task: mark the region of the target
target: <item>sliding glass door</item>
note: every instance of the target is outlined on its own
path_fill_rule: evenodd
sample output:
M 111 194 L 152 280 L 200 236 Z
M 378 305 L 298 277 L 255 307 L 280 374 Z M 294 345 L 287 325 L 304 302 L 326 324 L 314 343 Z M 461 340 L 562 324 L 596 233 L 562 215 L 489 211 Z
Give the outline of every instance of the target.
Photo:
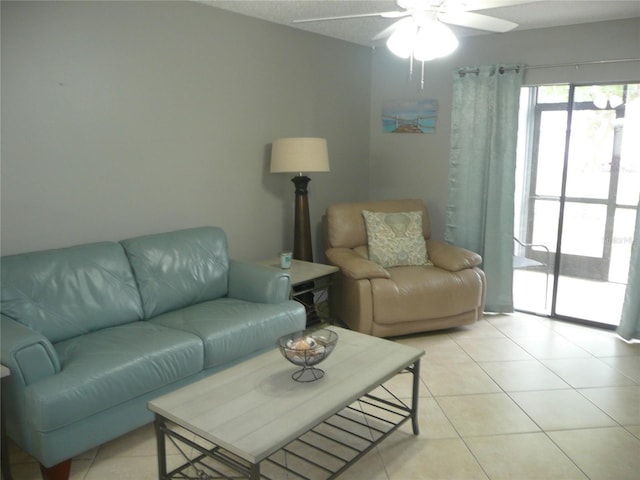
M 514 275 L 514 302 L 516 309 L 610 325 L 619 323 L 629 264 L 629 258 L 640 185 L 640 84 L 621 84 L 617 85 L 561 86 L 543 86 L 523 89 L 516 203 Z

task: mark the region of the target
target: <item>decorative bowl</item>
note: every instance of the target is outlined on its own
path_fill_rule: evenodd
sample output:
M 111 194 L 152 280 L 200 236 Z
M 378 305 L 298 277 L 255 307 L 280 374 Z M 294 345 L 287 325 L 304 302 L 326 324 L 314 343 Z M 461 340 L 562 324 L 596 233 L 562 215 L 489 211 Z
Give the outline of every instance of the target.
M 304 382 L 309 382 L 317 380 L 324 376 L 324 371 L 313 366 L 321 362 L 329 356 L 336 346 L 338 339 L 338 334 L 332 330 L 326 329 L 309 329 L 282 336 L 278 341 L 278 345 L 283 356 L 293 364 L 302 368 L 293 373 L 292 377 L 295 381 Z

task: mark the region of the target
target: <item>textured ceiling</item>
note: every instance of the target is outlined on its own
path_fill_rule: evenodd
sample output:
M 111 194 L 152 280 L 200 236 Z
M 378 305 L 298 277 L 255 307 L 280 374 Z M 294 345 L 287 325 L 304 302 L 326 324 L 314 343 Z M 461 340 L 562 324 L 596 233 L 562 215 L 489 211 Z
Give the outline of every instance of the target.
M 309 18 L 346 15 L 399 10 L 394 0 L 200 0 L 196 0 L 202 3 L 227 10 L 362 45 L 372 45 L 371 39 L 382 30 L 397 20 L 374 17 L 295 24 L 291 21 Z M 520 25 L 514 30 L 523 30 L 640 17 L 640 0 L 622 1 L 607 0 L 603 1 L 588 0 L 570 1 L 546 1 L 536 0 L 517 5 L 480 10 L 479 13 L 512 21 Z M 452 27 L 455 33 L 461 36 L 488 33 L 461 27 Z

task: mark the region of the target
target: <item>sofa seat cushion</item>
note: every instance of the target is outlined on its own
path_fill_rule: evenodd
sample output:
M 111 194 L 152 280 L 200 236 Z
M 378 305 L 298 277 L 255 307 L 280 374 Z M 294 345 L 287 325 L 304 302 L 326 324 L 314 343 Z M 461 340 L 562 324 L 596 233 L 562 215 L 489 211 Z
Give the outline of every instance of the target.
M 374 322 L 383 324 L 401 321 L 413 321 L 452 316 L 478 308 L 482 302 L 482 278 L 480 273 L 474 269 L 468 269 L 457 272 L 450 272 L 434 266 L 405 266 L 388 268 L 390 279 L 371 279 Z
M 203 349 L 201 340 L 197 337 L 182 331 L 173 330 L 143 321 L 132 323 L 98 331 L 55 344 L 62 367 L 61 372 L 26 388 L 26 406 L 27 416 L 36 430 L 45 432 L 68 425 L 201 371 L 203 360 Z
M 228 362 L 271 346 L 275 347 L 277 340 L 280 336 L 305 328 L 300 319 L 304 317 L 304 307 L 297 302 L 289 301 L 277 304 L 253 303 L 237 299 L 224 298 L 195 305 L 173 312 L 166 313 L 149 321 L 152 323 L 190 332 L 200 337 L 204 343 L 204 368 L 210 368 Z

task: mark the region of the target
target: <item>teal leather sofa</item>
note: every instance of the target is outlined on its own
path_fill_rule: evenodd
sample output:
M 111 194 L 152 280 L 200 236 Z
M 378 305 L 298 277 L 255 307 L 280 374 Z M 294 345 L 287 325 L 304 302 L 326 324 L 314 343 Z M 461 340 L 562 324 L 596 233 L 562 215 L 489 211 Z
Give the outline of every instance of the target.
M 290 299 L 290 277 L 282 270 L 229 260 L 226 235 L 219 227 L 203 227 L 129 239 L 119 242 L 103 242 L 2 257 L 1 264 L 1 360 L 12 372 L 3 382 L 2 397 L 8 435 L 23 449 L 39 461 L 45 478 L 57 476 L 52 472 L 68 470 L 74 456 L 154 420 L 146 404 L 151 399 L 195 381 L 276 345 L 279 336 L 306 328 L 304 306 Z

